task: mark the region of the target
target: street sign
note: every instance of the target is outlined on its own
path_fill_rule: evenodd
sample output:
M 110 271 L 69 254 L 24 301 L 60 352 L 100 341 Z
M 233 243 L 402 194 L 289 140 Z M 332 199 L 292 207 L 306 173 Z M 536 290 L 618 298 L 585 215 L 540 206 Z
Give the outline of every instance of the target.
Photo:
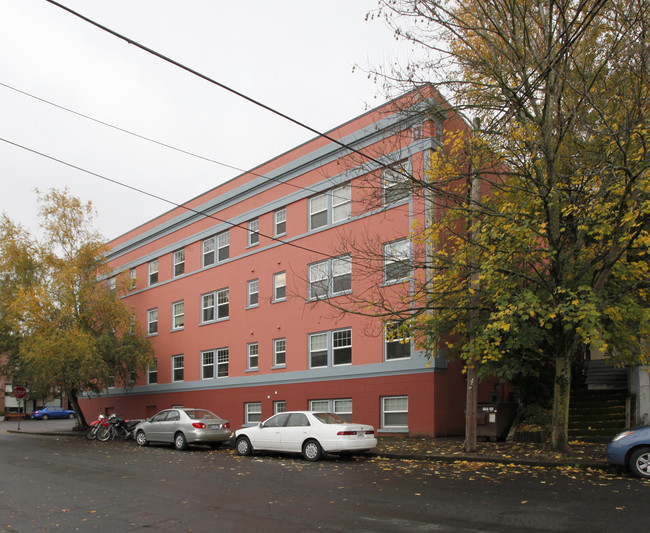
M 25 388 L 26 387 L 18 386 L 13 388 L 13 393 L 15 398 L 17 399 L 21 399 L 25 397 L 27 392 Z

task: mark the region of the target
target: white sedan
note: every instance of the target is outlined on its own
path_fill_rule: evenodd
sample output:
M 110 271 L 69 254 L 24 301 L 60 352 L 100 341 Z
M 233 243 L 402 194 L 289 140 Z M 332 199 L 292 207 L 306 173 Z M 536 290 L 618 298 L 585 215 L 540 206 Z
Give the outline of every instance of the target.
M 351 423 L 333 413 L 302 411 L 295 411 L 276 414 L 257 426 L 239 429 L 235 433 L 236 452 L 244 457 L 250 455 L 255 451 L 274 451 L 292 453 L 301 453 L 306 460 L 318 461 L 324 453 L 336 453 L 349 456 L 356 452 L 365 452 L 378 445 L 373 426 Z

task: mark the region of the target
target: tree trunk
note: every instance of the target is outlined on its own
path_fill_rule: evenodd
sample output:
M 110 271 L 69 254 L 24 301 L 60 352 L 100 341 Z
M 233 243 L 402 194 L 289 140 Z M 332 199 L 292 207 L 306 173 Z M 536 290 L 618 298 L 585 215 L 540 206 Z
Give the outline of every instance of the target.
M 465 451 L 469 453 L 477 452 L 477 425 L 476 421 L 477 415 L 478 391 L 477 366 L 473 358 L 467 361 L 466 372 L 467 385 L 466 392 L 466 408 L 465 419 L 466 423 L 465 432 Z
M 564 352 L 558 355 L 555 360 L 555 372 L 554 393 L 553 412 L 551 434 L 551 446 L 554 451 L 567 452 L 569 448 L 568 443 L 568 426 L 571 380 L 571 361 L 572 351 L 566 346 Z
M 88 425 L 78 403 L 78 399 L 76 391 L 68 391 L 67 395 L 69 401 L 72 405 L 77 417 L 77 423 L 76 425 L 78 429 L 85 429 Z

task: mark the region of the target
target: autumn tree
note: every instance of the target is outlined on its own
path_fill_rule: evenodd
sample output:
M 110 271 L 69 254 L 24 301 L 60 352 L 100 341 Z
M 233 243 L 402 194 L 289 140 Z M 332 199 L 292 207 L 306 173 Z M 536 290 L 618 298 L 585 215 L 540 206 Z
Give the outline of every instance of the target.
M 86 423 L 78 403 L 78 396 L 85 392 L 99 392 L 111 384 L 131 387 L 135 373 L 146 368 L 152 357 L 152 347 L 133 319 L 131 311 L 122 304 L 119 298 L 122 287 L 109 287 L 105 279 L 107 272 L 104 261 L 105 247 L 100 236 L 92 227 L 94 212 L 90 203 L 85 204 L 65 191 L 52 190 L 39 196 L 42 238 L 37 239 L 4 216 L 1 227 L 0 314 L 3 348 L 10 355 L 6 370 L 14 379 L 26 383 L 33 398 L 47 398 L 57 392 L 64 393 L 76 411 L 80 426 Z
M 650 212 L 648 172 L 649 89 L 648 35 L 650 7 L 644 0 L 523 1 L 495 0 L 382 0 L 377 14 L 394 26 L 397 35 L 429 51 L 426 60 L 381 73 L 389 86 L 399 89 L 428 82 L 445 96 L 456 111 L 468 112 L 480 125 L 473 137 L 455 138 L 447 131 L 446 148 L 433 155 L 428 180 L 410 180 L 413 194 L 429 195 L 439 203 L 439 217 L 424 227 L 415 228 L 412 237 L 436 252 L 413 257 L 430 274 L 398 306 L 367 294 L 364 302 L 355 302 L 357 311 L 376 305 L 378 315 L 406 318 L 402 325 L 435 351 L 441 342 L 466 359 L 505 375 L 551 363 L 555 370 L 552 430 L 552 447 L 559 451 L 567 448 L 571 369 L 584 346 L 600 349 L 620 362 L 645 362 L 648 337 L 648 216 Z M 474 178 L 479 179 L 481 191 L 490 191 L 475 201 L 468 201 Z

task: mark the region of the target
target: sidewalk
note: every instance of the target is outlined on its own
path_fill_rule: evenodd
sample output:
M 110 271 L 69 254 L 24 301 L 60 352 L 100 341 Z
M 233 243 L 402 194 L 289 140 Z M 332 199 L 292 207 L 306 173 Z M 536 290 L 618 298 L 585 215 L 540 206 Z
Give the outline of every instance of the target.
M 464 441 L 462 437 L 435 438 L 378 436 L 378 446 L 368 454 L 372 456 L 391 459 L 431 460 L 450 462 L 463 461 L 551 467 L 558 466 L 570 466 L 584 468 L 607 469 L 613 468 L 606 461 L 605 453 L 606 443 L 596 443 L 577 441 L 571 442 L 572 455 L 568 456 L 549 452 L 545 443 L 493 442 L 479 441 L 476 453 L 469 454 L 464 451 Z M 48 435 L 70 437 L 83 437 L 83 432 L 73 431 L 76 420 L 54 420 L 42 421 L 29 419 L 20 421 L 20 431 L 16 421 L 0 421 L 0 432 Z

